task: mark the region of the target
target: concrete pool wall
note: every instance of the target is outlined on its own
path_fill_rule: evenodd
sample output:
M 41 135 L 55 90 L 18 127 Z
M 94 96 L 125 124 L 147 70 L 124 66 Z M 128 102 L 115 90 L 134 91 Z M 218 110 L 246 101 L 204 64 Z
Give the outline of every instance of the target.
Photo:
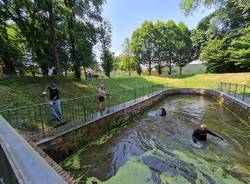
M 125 122 L 130 118 L 142 112 L 147 108 L 158 102 L 163 98 L 170 95 L 183 94 L 189 94 L 210 96 L 216 100 L 220 105 L 223 105 L 248 122 L 250 118 L 250 106 L 228 95 L 216 90 L 206 89 L 180 88 L 178 89 L 166 89 L 142 99 L 128 106 L 118 109 L 113 112 L 89 122 L 86 124 L 76 128 L 69 130 L 62 134 L 42 141 L 37 144 L 38 146 L 54 158 L 53 155 L 55 155 L 62 158 L 68 154 L 69 150 L 73 150 L 78 145 L 84 146 L 109 132 L 111 130 L 119 126 Z

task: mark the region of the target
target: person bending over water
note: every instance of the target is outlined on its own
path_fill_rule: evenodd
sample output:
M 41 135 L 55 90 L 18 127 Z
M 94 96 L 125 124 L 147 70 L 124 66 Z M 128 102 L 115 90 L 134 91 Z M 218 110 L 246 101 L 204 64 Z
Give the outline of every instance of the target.
M 202 124 L 204 125 L 202 125 L 198 128 L 197 128 L 193 131 L 192 138 L 194 143 L 197 143 L 197 141 L 206 141 L 207 139 L 207 134 L 213 135 L 214 136 L 222 140 L 223 141 L 224 139 L 216 134 L 212 132 L 208 129 L 206 125 Z
M 166 116 L 166 112 L 165 108 L 161 108 L 160 116 Z

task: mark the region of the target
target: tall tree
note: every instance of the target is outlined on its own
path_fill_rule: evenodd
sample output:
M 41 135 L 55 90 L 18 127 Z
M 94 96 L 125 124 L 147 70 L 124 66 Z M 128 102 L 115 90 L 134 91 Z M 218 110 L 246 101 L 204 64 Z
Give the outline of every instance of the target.
M 56 27 L 55 18 L 55 7 L 57 2 L 55 1 L 57 0 L 46 0 L 46 4 L 48 13 L 49 14 L 48 23 L 50 30 L 50 34 L 52 45 L 53 54 L 57 71 L 57 72 L 60 76 L 62 74 L 60 60 L 59 62 L 58 48 L 56 32 L 55 27 Z
M 111 46 L 111 24 L 107 20 L 103 20 L 105 21 L 102 21 L 99 31 L 99 38 L 101 45 L 101 53 L 102 67 L 104 71 L 106 76 L 110 78 L 111 77 L 110 74 L 113 69 L 113 56 L 109 49 Z
M 123 54 L 121 58 L 121 67 L 123 70 L 127 70 L 129 73 L 129 78 L 131 75 L 131 71 L 133 67 L 134 69 L 133 64 L 134 64 L 133 61 L 131 45 L 131 42 L 129 38 L 125 38 L 123 45 Z
M 132 55 L 134 59 L 136 71 L 139 76 L 141 75 L 142 71 L 142 70 L 141 66 L 143 62 L 142 51 L 143 53 L 142 44 L 140 41 L 139 29 L 137 29 L 133 32 L 131 40 L 131 49 Z
M 176 52 L 177 58 L 175 63 L 178 67 L 179 66 L 180 71 L 180 75 L 182 75 L 182 68 L 192 61 L 193 60 L 193 56 L 192 43 L 190 36 L 190 33 L 186 25 L 182 22 L 181 21 L 178 25 L 177 39 L 176 42 L 177 54 Z
M 154 35 L 153 37 L 154 31 L 154 26 L 152 22 L 150 21 L 145 21 L 142 25 L 140 29 L 139 30 L 139 37 L 138 42 L 140 42 L 141 49 L 141 53 L 142 61 L 148 68 L 148 72 L 150 76 L 152 71 L 152 66 L 155 58 L 154 47 L 154 41 L 153 43 Z
M 164 62 L 165 60 L 166 66 L 167 66 L 169 70 L 168 69 L 168 74 L 171 75 L 172 73 L 172 68 L 174 64 L 176 61 L 177 57 L 178 57 L 176 53 L 177 51 L 176 43 L 177 39 L 177 34 L 178 28 L 175 23 L 174 21 L 170 20 L 166 23 L 166 31 L 165 36 L 167 39 L 165 43 L 165 47 L 162 56 Z
M 102 60 L 102 67 L 106 76 L 109 78 L 111 78 L 110 72 L 111 73 L 113 69 L 113 61 L 114 63 L 113 59 L 114 61 L 113 54 L 108 50 L 106 50 L 103 54 L 101 58 Z

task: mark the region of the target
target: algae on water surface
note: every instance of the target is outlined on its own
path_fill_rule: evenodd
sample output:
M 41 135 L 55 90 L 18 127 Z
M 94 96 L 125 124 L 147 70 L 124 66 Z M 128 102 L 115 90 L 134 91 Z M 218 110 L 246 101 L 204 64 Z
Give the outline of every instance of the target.
M 240 119 L 208 97 L 189 95 L 178 95 L 176 96 L 170 96 L 155 106 L 141 117 L 131 120 L 127 125 L 114 130 L 93 142 L 88 146 L 83 148 L 67 159 L 62 164 L 65 169 L 73 174 L 76 179 L 83 183 L 117 183 L 126 184 L 134 183 L 179 184 L 191 183 L 194 184 L 233 184 L 250 183 L 250 147 L 249 145 L 250 137 L 246 135 L 249 133 L 249 126 Z M 193 129 L 204 123 L 207 124 L 210 130 L 215 132 L 224 138 L 224 142 L 208 134 L 208 140 L 204 145 L 202 149 L 198 149 L 191 146 L 191 140 Z M 167 117 L 154 116 L 162 106 L 167 110 Z

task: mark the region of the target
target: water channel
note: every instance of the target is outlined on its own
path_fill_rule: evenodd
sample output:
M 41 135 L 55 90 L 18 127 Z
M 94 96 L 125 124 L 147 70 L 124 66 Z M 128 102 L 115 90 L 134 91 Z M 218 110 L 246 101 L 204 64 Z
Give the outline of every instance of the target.
M 178 183 L 183 184 L 188 183 L 197 184 L 206 183 L 210 184 L 219 183 L 228 183 L 233 184 L 250 183 L 250 127 L 248 123 L 224 107 L 219 105 L 216 101 L 209 97 L 204 96 L 186 95 L 173 95 L 166 98 L 141 115 L 132 119 L 121 127 L 113 130 L 101 138 L 91 143 L 87 146 L 79 148 L 79 150 L 61 163 L 65 170 L 69 171 L 80 183 L 99 184 L 97 183 L 120 184 L 149 184 L 153 183 L 157 184 Z M 203 148 L 199 149 L 192 146 L 191 139 L 193 129 L 199 127 L 200 124 L 207 124 L 208 128 L 223 137 L 224 142 L 215 137 L 208 135 L 208 141 L 203 144 Z M 164 117 L 157 116 L 158 112 L 161 107 L 165 107 L 168 116 Z

